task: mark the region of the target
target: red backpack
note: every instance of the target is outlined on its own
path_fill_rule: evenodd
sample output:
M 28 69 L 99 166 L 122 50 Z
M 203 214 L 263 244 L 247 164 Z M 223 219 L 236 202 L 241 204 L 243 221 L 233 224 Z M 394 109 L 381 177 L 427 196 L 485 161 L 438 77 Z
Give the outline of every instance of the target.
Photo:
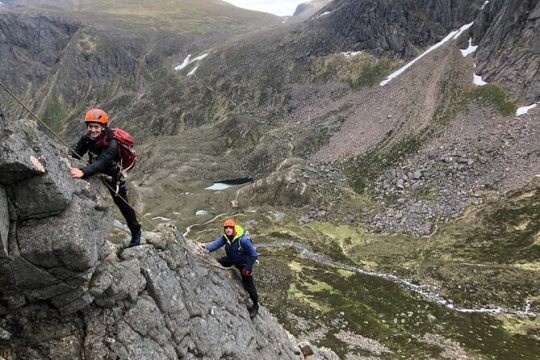
M 136 165 L 137 155 L 134 149 L 134 137 L 124 130 L 119 128 L 111 128 L 114 137 L 117 141 L 119 146 L 119 152 L 121 160 L 120 164 L 123 171 L 127 171 L 131 169 Z

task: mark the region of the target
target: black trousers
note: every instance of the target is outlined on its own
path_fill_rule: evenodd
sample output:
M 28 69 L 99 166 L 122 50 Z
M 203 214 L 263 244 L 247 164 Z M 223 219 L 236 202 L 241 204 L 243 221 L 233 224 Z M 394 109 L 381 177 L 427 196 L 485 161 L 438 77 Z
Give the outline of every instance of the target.
M 141 226 L 137 220 L 135 210 L 126 202 L 128 201 L 127 192 L 127 188 L 125 180 L 121 180 L 117 183 L 113 177 L 113 181 L 109 182 L 108 187 L 109 192 L 110 192 L 114 202 L 117 206 L 121 212 L 126 221 L 128 227 L 132 235 L 138 232 L 141 228 Z M 116 193 L 117 185 L 118 187 L 118 193 Z
M 242 284 L 248 293 L 254 305 L 258 305 L 258 296 L 253 277 L 253 274 L 247 277 L 241 276 L 242 280 Z M 234 266 L 241 271 L 244 268 L 245 264 L 234 263 L 226 256 L 217 260 L 221 265 L 225 267 L 229 267 Z

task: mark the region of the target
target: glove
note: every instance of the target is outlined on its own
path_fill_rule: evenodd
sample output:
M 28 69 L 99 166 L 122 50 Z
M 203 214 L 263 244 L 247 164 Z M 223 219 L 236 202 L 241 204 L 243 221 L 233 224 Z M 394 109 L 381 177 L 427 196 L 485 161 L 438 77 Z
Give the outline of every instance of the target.
M 248 268 L 244 267 L 241 272 L 242 276 L 244 277 L 248 277 L 251 275 L 251 271 Z
M 201 252 L 205 252 L 208 253 L 209 251 L 207 247 L 206 246 L 206 245 L 200 243 L 196 243 L 197 249 L 197 251 Z

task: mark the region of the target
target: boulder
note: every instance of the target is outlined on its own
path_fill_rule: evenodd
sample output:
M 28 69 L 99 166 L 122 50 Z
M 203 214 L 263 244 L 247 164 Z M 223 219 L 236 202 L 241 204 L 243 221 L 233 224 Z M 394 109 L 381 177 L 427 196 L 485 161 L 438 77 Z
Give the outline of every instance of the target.
M 0 237 L 1 241 L 0 270 L 1 299 L 21 297 L 27 301 L 50 300 L 62 313 L 70 313 L 78 310 L 92 302 L 94 298 L 88 291 L 88 284 L 100 259 L 105 257 L 109 251 L 106 242 L 112 223 L 111 213 L 101 193 L 100 184 L 96 179 L 89 181 L 71 179 L 67 161 L 64 156 L 66 150 L 54 143 L 30 121 L 4 122 L 2 129 L 0 164 L 3 173 L 0 189 Z
M 75 184 L 71 179 L 67 161 L 57 161 L 63 158 L 66 151 L 53 144 L 51 140 L 38 130 L 35 121 L 18 121 L 16 122 L 7 122 L 4 129 L 5 135 L 2 140 L 2 151 L 0 155 L 0 171 L 2 175 L 0 182 L 4 185 L 17 185 L 11 187 L 13 194 L 13 202 L 18 218 L 27 219 L 61 213 L 68 205 L 75 190 Z

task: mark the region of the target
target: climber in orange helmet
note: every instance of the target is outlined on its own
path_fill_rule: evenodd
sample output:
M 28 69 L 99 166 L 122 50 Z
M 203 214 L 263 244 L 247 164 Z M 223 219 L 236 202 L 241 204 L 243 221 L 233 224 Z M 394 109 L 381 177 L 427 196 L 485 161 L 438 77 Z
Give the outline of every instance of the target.
M 212 252 L 224 246 L 225 248 L 226 256 L 217 260 L 222 266 L 227 267 L 235 266 L 240 271 L 242 278 L 242 283 L 251 298 L 253 305 L 249 312 L 251 320 L 255 317 L 259 309 L 258 296 L 252 273 L 254 264 L 257 258 L 257 254 L 256 249 L 253 244 L 247 233 L 243 228 L 236 224 L 233 219 L 228 219 L 223 223 L 224 233 L 213 241 L 207 244 L 199 244 L 200 248 L 210 252 Z
M 108 188 L 113 198 L 113 200 L 120 210 L 126 221 L 132 237 L 128 247 L 139 245 L 142 233 L 141 226 L 137 220 L 134 209 L 127 202 L 127 187 L 119 166 L 120 160 L 120 156 L 118 148 L 118 142 L 114 137 L 112 131 L 108 126 L 108 116 L 106 112 L 100 109 L 94 108 L 87 112 L 84 119 L 87 129 L 73 148 L 72 156 L 81 159 L 88 151 L 89 157 L 89 164 L 82 169 L 71 167 L 71 174 L 73 178 L 87 178 L 97 173 L 103 173 L 113 178 L 108 183 Z

